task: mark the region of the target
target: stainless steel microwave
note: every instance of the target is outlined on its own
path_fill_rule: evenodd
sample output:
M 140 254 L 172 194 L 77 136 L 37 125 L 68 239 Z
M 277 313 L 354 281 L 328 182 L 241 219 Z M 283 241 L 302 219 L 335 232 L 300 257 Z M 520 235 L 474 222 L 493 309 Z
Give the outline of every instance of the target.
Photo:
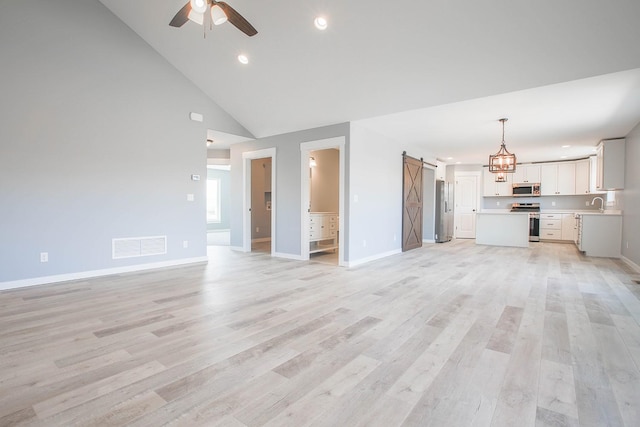
M 513 188 L 512 195 L 516 197 L 535 197 L 540 196 L 540 183 L 514 183 Z

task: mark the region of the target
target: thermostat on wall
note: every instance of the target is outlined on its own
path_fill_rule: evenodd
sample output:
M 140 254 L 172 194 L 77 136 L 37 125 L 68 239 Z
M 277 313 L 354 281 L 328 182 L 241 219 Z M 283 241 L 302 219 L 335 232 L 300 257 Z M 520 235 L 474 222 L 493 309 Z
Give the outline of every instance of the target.
M 199 181 L 200 179 L 200 175 L 196 174 L 192 174 L 191 177 L 192 181 Z

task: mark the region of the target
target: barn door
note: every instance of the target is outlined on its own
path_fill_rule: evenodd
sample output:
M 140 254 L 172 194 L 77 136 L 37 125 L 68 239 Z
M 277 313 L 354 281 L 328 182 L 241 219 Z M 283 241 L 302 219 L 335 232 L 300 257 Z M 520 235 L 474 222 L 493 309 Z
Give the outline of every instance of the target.
M 412 249 L 417 248 L 422 246 L 423 195 L 423 163 L 422 159 L 418 159 L 407 156 L 405 151 L 403 154 L 403 206 L 402 229 L 402 252 Z

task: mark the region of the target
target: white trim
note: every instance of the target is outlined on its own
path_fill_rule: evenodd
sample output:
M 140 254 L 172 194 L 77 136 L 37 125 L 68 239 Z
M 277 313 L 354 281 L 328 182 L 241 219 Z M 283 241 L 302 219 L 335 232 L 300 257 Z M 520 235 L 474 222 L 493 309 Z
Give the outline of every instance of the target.
M 377 260 L 383 258 L 394 255 L 401 254 L 403 250 L 399 249 L 394 249 L 394 250 L 379 254 L 353 261 L 349 261 L 347 267 L 353 267 L 357 266 Z
M 249 210 L 251 206 L 251 160 L 267 158 L 271 158 L 272 162 L 271 173 L 271 193 L 272 197 L 271 206 L 271 253 L 275 253 L 276 243 L 276 223 L 277 201 L 276 192 L 277 188 L 276 179 L 276 147 L 242 153 L 243 165 L 243 239 L 242 252 L 251 252 L 251 216 Z
M 244 248 L 241 246 L 230 246 L 230 249 L 234 251 L 240 252 L 244 252 Z
M 640 265 L 637 264 L 628 258 L 622 255 L 621 254 L 621 259 L 625 262 L 633 269 L 637 272 L 640 273 Z
M 304 261 L 305 259 L 300 255 L 284 253 L 272 253 L 272 257 L 282 258 L 287 259 L 299 261 Z
M 5 290 L 47 284 L 83 279 L 133 272 L 185 265 L 185 264 L 208 263 L 208 256 L 198 257 L 174 260 L 120 267 L 87 271 L 81 272 L 39 277 L 35 278 L 4 282 L 0 282 L 0 290 Z
M 423 239 L 422 242 L 425 243 L 436 243 L 435 240 L 429 239 Z
M 346 140 L 344 136 L 336 137 L 302 143 L 300 144 L 301 156 L 301 255 L 301 260 L 309 260 L 309 218 L 308 211 L 310 204 L 310 191 L 309 160 L 311 151 L 318 150 L 335 148 L 339 150 L 339 206 L 338 261 L 338 266 L 347 266 L 348 264 L 345 260 L 345 243 L 344 241 L 346 233 L 345 226 L 345 207 L 344 202 L 346 195 L 345 179 L 346 173 Z

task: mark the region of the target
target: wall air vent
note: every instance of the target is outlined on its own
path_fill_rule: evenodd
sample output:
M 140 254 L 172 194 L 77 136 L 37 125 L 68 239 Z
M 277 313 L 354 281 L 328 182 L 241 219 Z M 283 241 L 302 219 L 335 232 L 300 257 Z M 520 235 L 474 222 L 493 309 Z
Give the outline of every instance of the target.
M 112 259 L 118 259 L 138 257 L 154 255 L 161 255 L 167 253 L 167 240 L 166 236 L 151 236 L 149 237 L 119 238 L 112 239 Z

